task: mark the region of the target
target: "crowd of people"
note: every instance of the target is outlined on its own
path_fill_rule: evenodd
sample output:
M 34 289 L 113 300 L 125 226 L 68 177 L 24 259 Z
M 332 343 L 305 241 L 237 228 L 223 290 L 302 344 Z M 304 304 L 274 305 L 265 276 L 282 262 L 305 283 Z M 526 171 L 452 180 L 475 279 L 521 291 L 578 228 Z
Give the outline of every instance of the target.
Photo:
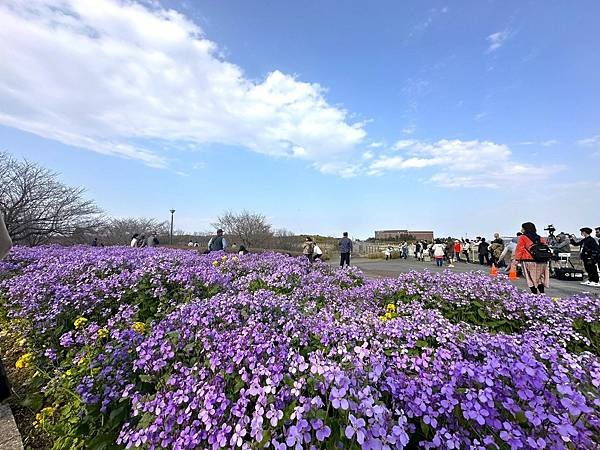
M 600 226 L 594 229 L 584 227 L 580 229 L 581 238 L 562 232 L 555 235 L 556 230 L 552 224 L 545 228 L 550 234 L 546 239 L 537 234 L 537 229 L 533 223 L 527 221 L 515 236 L 503 239 L 497 232 L 489 242 L 485 238 L 479 236 L 472 240 L 465 238 L 454 238 L 436 239 L 432 242 L 418 241 L 412 244 L 415 259 L 423 262 L 426 258 L 432 261 L 439 267 L 455 267 L 454 263 L 471 263 L 489 266 L 493 265 L 508 272 L 518 266 L 525 277 L 532 292 L 543 293 L 548 286 L 550 264 L 561 257 L 570 258 L 571 246 L 579 247 L 579 255 L 588 277 L 582 284 L 593 287 L 600 287 L 599 277 L 600 267 Z M 401 258 L 407 258 L 408 242 L 403 242 L 395 248 L 389 245 L 382 251 L 386 260 L 390 260 L 395 253 Z M 537 252 L 542 247 L 545 254 L 531 255 L 532 251 Z
M 496 267 L 508 272 L 518 266 L 533 293 L 543 293 L 549 284 L 551 261 L 559 255 L 570 255 L 572 246 L 579 247 L 581 260 L 589 279 L 581 283 L 593 287 L 600 287 L 599 277 L 600 265 L 600 227 L 596 227 L 595 231 L 587 227 L 581 228 L 581 239 L 577 239 L 575 235 L 562 232 L 555 235 L 553 224 L 544 229 L 550 232 L 546 239 L 539 235 L 534 224 L 527 221 L 515 236 L 503 239 L 497 232 L 489 242 L 483 237 L 479 236 L 472 240 L 465 238 L 454 238 L 436 239 L 432 242 L 418 241 L 410 245 L 406 241 L 401 243 L 395 248 L 391 245 L 386 246 L 383 251 L 386 261 L 394 258 L 407 259 L 412 249 L 415 259 L 420 261 L 431 260 L 439 267 L 454 267 L 455 263 L 470 263 Z M 205 253 L 230 250 L 241 255 L 248 253 L 244 245 L 237 246 L 234 242 L 230 249 L 222 229 L 218 229 L 208 242 Z M 340 255 L 340 267 L 349 266 L 354 244 L 346 231 L 338 242 L 338 248 Z M 311 262 L 321 260 L 324 254 L 323 249 L 308 235 L 302 244 L 302 254 Z M 137 233 L 132 236 L 130 247 L 152 247 L 160 244 L 155 232 L 148 236 Z M 199 247 L 198 242 L 189 240 L 188 247 Z
M 130 243 L 130 247 L 141 247 L 139 248 L 148 247 L 154 247 L 160 245 L 160 241 L 159 240 L 156 231 L 147 236 L 145 234 L 141 234 L 135 233 L 132 237 Z

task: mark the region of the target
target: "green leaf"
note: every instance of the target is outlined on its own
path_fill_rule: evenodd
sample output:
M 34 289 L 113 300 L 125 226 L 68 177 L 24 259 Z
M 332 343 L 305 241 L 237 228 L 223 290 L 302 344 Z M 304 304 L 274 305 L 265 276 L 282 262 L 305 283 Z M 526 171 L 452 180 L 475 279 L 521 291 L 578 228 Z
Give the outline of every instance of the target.
M 86 448 L 89 450 L 102 450 L 106 448 L 115 442 L 115 437 L 111 434 L 101 434 L 93 439 L 87 444 Z

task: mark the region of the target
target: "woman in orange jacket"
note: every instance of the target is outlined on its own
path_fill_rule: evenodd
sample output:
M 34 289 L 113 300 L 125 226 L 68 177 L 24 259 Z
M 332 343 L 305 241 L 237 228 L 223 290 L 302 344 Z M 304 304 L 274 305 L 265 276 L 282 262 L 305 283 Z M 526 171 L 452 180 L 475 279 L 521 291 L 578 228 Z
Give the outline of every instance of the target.
M 530 250 L 534 243 L 545 243 L 545 240 L 537 234 L 535 225 L 530 222 L 522 223 L 522 234 L 518 239 L 514 259 L 521 263 L 523 273 L 526 279 L 531 292 L 535 294 L 543 294 L 549 286 L 549 266 L 547 262 L 536 262 Z

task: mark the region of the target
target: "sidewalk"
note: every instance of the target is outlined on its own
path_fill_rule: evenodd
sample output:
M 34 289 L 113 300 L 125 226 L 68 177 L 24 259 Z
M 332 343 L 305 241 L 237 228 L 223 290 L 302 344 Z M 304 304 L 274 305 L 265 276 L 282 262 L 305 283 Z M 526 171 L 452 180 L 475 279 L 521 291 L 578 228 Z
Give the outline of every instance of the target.
M 371 278 L 392 277 L 396 277 L 400 274 L 409 272 L 413 270 L 418 271 L 428 270 L 433 272 L 437 272 L 447 270 L 460 273 L 476 271 L 482 271 L 487 273 L 490 271 L 490 267 L 477 264 L 470 264 L 458 262 L 454 264 L 455 268 L 449 268 L 446 264 L 441 268 L 436 267 L 434 262 L 420 262 L 410 256 L 408 260 L 398 259 L 387 261 L 380 259 L 371 259 L 359 257 L 352 259 L 351 264 L 361 269 L 367 277 Z M 550 296 L 566 297 L 578 294 L 585 294 L 600 295 L 600 288 L 594 288 L 587 286 L 583 286 L 579 282 L 550 279 L 550 287 L 545 293 Z M 520 277 L 514 284 L 525 292 L 529 291 L 524 278 Z M 334 256 L 328 263 L 333 266 L 339 265 L 339 261 Z
M 18 430 L 10 408 L 8 405 L 2 404 L 0 406 L 0 449 L 5 450 L 23 450 L 23 446 L 20 434 Z

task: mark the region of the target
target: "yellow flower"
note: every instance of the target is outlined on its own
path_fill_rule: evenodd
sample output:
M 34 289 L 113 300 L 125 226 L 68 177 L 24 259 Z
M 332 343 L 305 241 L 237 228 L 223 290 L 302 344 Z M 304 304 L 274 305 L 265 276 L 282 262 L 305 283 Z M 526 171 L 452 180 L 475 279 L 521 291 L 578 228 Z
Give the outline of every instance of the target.
M 88 320 L 87 318 L 83 317 L 79 317 L 74 321 L 74 325 L 76 329 L 78 329 L 82 328 L 87 324 Z
M 231 259 L 235 262 L 236 262 L 240 259 L 236 256 L 235 256 Z
M 213 261 L 212 264 L 214 267 L 218 267 L 219 265 L 219 261 L 215 260 L 217 261 Z
M 223 262 L 227 261 L 227 256 L 225 255 L 224 254 L 221 258 L 221 259 Z
M 16 368 L 20 369 L 30 367 L 31 364 L 34 358 L 34 357 L 33 353 L 25 353 L 16 361 L 15 366 Z
M 141 322 L 134 322 L 133 326 L 132 327 L 133 330 L 141 334 L 142 334 L 146 331 L 146 327 L 145 323 Z
M 379 319 L 382 321 L 386 321 L 387 319 L 387 317 L 385 316 L 379 316 Z
M 97 337 L 100 339 L 105 338 L 109 336 L 109 331 L 105 328 L 100 328 L 97 333 Z
M 396 310 L 396 305 L 391 303 L 387 305 L 386 310 L 386 311 L 390 313 L 394 313 Z
M 40 412 L 36 414 L 36 421 L 42 424 L 46 421 L 47 418 L 51 418 L 54 414 L 55 410 L 53 407 L 44 407 Z

